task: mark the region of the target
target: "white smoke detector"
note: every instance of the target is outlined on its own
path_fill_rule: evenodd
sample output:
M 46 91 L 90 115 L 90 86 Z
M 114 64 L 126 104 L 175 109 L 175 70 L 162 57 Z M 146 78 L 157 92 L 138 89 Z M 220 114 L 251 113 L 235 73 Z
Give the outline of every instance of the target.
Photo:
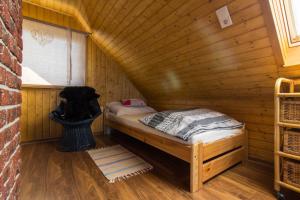
M 216 14 L 222 29 L 226 28 L 227 27 L 232 25 L 233 23 L 231 19 L 230 14 L 228 10 L 227 6 L 225 6 L 221 8 L 216 11 Z

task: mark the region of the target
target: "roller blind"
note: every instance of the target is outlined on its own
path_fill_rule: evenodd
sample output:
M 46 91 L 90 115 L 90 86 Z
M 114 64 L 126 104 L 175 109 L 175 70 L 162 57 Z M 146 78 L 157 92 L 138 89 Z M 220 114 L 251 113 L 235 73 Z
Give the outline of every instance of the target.
M 292 12 L 294 24 L 295 28 L 296 36 L 300 36 L 300 1 L 298 0 L 290 0 L 290 3 L 292 8 Z
M 79 33 L 34 21 L 28 20 L 23 20 L 23 40 L 24 44 L 23 53 L 23 69 L 22 78 L 23 84 L 38 85 L 52 85 L 65 86 L 72 85 L 72 86 L 85 84 L 86 45 L 86 38 L 85 34 Z

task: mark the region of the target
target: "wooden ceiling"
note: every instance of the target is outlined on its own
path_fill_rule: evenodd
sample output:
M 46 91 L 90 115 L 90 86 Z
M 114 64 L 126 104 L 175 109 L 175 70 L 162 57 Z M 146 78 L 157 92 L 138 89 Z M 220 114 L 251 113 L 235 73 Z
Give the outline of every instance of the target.
M 246 123 L 249 136 L 249 157 L 273 162 L 273 127 L 274 121 L 273 98 L 274 84 L 277 77 L 300 77 L 300 67 L 291 67 L 285 68 L 276 64 L 274 52 L 272 45 L 276 38 L 270 37 L 267 29 L 272 22 L 265 17 L 266 11 L 264 0 L 110 0 L 25 0 L 25 1 L 71 15 L 77 18 L 92 35 L 94 41 L 119 62 L 131 80 L 154 107 L 160 109 L 171 109 L 181 107 L 193 107 L 200 106 L 216 109 Z M 225 5 L 228 6 L 234 25 L 225 29 L 221 29 L 215 14 L 215 10 Z
M 24 0 L 29 2 L 73 15 L 80 18 L 88 25 L 88 29 L 93 33 L 93 38 L 122 65 L 124 70 L 130 78 L 144 94 L 147 98 L 162 98 L 162 96 L 172 97 L 193 98 L 238 94 L 246 96 L 257 92 L 258 89 L 262 90 L 273 87 L 274 79 L 278 76 L 278 72 L 262 12 L 259 0 L 145 0 L 45 0 Z M 215 10 L 225 5 L 228 6 L 234 25 L 225 29 L 221 29 L 215 14 Z

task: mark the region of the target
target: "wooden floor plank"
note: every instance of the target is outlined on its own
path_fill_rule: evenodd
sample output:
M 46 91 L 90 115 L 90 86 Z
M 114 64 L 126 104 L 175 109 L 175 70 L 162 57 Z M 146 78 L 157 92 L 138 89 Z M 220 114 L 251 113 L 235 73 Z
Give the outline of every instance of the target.
M 20 199 L 25 200 L 70 200 L 92 200 L 96 199 L 121 200 L 145 200 L 150 199 L 175 200 L 222 200 L 226 199 L 235 200 L 257 200 L 262 199 L 267 200 L 276 199 L 272 188 L 273 184 L 272 169 L 251 163 L 247 165 L 238 165 L 225 172 L 204 184 L 204 188 L 198 192 L 193 194 L 188 192 L 189 185 L 189 164 L 147 145 L 125 135 L 115 133 L 112 137 L 104 136 L 97 137 L 97 147 L 109 146 L 119 143 L 131 151 L 140 156 L 154 166 L 154 170 L 145 174 L 139 175 L 120 182 L 110 184 L 97 168 L 86 152 L 68 153 L 63 153 L 56 150 L 58 142 L 22 145 L 22 158 L 23 162 L 21 178 L 21 188 Z

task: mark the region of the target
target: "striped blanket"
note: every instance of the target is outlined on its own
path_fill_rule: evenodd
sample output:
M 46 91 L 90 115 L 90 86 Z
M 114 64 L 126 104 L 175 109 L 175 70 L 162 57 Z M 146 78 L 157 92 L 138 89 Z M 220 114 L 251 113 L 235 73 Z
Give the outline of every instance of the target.
M 189 140 L 192 136 L 196 134 L 200 134 L 207 131 L 220 129 L 225 130 L 231 129 L 242 128 L 244 123 L 239 122 L 228 116 L 222 113 L 207 109 L 192 109 L 190 110 L 164 111 L 148 115 L 141 119 L 140 120 L 142 123 L 165 133 L 185 140 Z

